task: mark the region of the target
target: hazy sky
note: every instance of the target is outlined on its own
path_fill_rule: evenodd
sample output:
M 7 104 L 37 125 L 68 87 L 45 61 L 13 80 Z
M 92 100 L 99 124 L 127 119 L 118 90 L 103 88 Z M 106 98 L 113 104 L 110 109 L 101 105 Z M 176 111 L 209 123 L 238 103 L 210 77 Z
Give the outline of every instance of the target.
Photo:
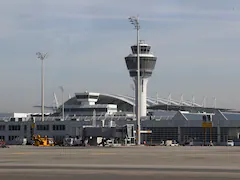
M 152 50 L 158 58 L 155 70 L 148 84 L 148 96 L 155 96 L 157 91 L 161 97 L 167 97 L 170 92 L 174 99 L 180 99 L 181 94 L 184 94 L 184 99 L 191 99 L 193 94 L 197 102 L 201 103 L 204 96 L 208 97 L 207 105 L 212 106 L 212 96 L 217 97 L 217 106 L 224 107 L 239 108 L 240 102 L 239 94 L 240 84 L 239 77 L 240 60 L 240 0 L 234 0 L 148 0 L 123 0 L 119 1 L 109 0 L 40 0 L 36 1 L 30 0 L 0 0 L 0 52 L 1 56 L 0 77 L 0 112 L 13 111 L 39 111 L 31 107 L 40 103 L 40 62 L 35 55 L 37 51 L 49 52 L 49 56 L 45 63 L 46 77 L 45 81 L 46 105 L 52 105 L 54 91 L 58 96 L 61 102 L 59 85 L 65 86 L 66 98 L 68 93 L 82 92 L 86 90 L 91 91 L 130 95 L 133 93 L 130 87 L 131 81 L 123 58 L 130 53 L 130 46 L 136 42 L 136 33 L 127 18 L 132 15 L 139 15 L 141 24 L 140 39 L 143 39 L 152 46 Z

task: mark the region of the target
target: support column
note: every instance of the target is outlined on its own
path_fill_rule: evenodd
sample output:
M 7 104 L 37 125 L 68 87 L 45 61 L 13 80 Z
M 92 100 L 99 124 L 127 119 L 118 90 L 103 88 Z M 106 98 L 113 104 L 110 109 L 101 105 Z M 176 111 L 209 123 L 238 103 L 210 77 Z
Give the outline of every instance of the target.
M 221 130 L 220 125 L 218 120 L 217 133 L 217 144 L 220 145 L 221 143 Z
M 140 86 L 141 96 L 140 95 L 141 99 L 140 97 L 141 108 L 140 106 L 141 112 L 141 117 L 144 116 L 148 115 L 147 114 L 147 87 L 148 79 L 146 78 L 141 78 L 140 82 L 141 82 Z M 135 97 L 136 97 L 137 97 L 137 76 L 134 80 L 135 88 Z M 135 98 L 135 112 L 137 112 L 137 105 L 136 107 L 138 100 Z
M 178 142 L 181 143 L 181 129 L 178 125 Z
M 141 116 L 146 116 L 147 114 L 147 87 L 148 79 L 146 78 L 141 78 Z
M 137 85 L 137 77 L 133 79 L 135 87 L 134 89 L 135 91 L 135 106 L 132 108 L 135 108 L 135 117 L 137 118 L 138 106 L 137 108 L 138 103 L 138 99 L 137 96 L 138 98 Z M 136 120 L 137 120 L 138 119 L 136 119 Z

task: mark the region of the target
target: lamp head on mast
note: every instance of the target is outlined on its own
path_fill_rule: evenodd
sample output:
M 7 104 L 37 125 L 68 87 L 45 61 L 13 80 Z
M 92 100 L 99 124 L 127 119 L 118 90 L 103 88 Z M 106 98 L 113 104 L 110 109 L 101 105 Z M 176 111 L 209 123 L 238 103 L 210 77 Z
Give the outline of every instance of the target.
M 39 57 L 40 60 L 44 60 L 46 57 L 47 59 L 48 53 L 44 53 L 46 54 L 39 52 L 36 53 L 38 59 Z
M 139 22 L 138 17 L 134 16 L 132 16 L 128 18 L 131 24 L 135 26 L 133 27 L 138 30 L 140 29 L 140 25 Z

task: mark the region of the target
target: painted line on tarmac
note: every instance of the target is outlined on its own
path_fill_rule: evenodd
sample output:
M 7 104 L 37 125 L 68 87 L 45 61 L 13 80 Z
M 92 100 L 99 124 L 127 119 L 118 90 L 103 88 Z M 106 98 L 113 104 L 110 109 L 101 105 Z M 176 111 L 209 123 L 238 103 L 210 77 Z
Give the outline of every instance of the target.
M 239 173 L 240 175 L 240 169 L 238 168 L 233 168 L 213 167 L 168 167 L 160 166 L 162 167 L 156 166 L 148 166 L 142 165 L 144 166 L 132 165 L 109 165 L 104 164 L 92 165 L 91 164 L 87 165 L 78 165 L 80 164 L 72 165 L 65 165 L 51 164 L 53 165 L 46 164 L 40 165 L 42 164 L 31 164 L 27 165 L 23 164 L 12 164 L 14 165 L 8 164 L 0 164 L 0 170 L 7 170 L 16 169 L 21 170 L 19 169 L 30 170 L 70 170 L 68 169 L 75 170 L 114 170 L 131 171 L 135 170 L 136 171 L 140 171 L 144 170 L 151 171 L 174 172 L 188 172 L 209 173 L 215 173 L 219 172 L 224 173 Z
M 32 153 L 30 152 L 18 152 L 14 153 L 10 153 L 13 155 L 28 155 Z
M 97 152 L 95 153 L 91 153 L 91 155 L 116 155 L 118 153 L 113 153 L 101 152 Z

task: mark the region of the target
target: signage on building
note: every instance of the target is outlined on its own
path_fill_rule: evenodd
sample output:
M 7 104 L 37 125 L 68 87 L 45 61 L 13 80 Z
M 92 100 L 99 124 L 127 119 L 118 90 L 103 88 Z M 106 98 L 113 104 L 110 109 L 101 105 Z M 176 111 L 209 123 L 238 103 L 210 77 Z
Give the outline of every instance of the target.
M 203 115 L 202 118 L 202 127 L 205 128 L 211 128 L 213 126 L 212 119 L 212 115 Z

